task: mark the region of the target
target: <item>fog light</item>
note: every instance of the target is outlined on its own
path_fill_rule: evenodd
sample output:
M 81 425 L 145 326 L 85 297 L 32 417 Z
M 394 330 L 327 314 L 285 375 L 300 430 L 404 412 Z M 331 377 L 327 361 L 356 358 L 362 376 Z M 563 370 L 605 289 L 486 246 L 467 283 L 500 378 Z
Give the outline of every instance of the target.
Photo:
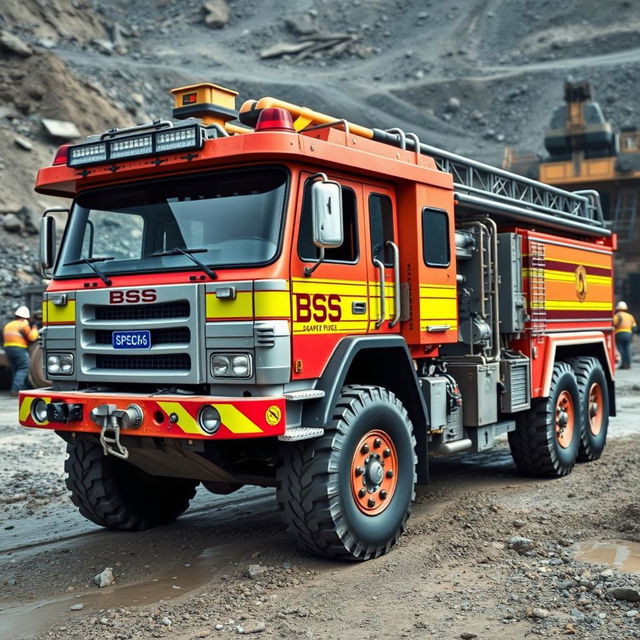
M 216 408 L 210 405 L 206 405 L 201 408 L 198 417 L 199 424 L 204 431 L 210 435 L 215 433 L 219 429 L 221 422 L 220 414 Z
M 42 398 L 38 398 L 33 401 L 31 408 L 31 416 L 33 420 L 37 423 L 41 424 L 47 421 L 47 404 Z

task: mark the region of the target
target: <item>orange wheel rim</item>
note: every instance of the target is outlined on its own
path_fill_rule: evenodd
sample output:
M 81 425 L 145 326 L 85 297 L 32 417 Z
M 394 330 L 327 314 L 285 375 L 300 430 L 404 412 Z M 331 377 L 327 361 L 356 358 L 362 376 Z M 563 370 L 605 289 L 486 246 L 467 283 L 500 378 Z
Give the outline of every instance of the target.
M 594 436 L 598 435 L 602 429 L 604 422 L 604 411 L 603 402 L 604 396 L 602 388 L 599 383 L 593 383 L 589 389 L 588 408 L 588 415 L 589 429 Z
M 567 448 L 572 442 L 575 425 L 575 409 L 573 399 L 570 393 L 566 390 L 561 392 L 556 403 L 555 418 L 555 430 L 557 441 L 562 448 Z
M 391 502 L 397 486 L 398 458 L 393 441 L 383 430 L 371 430 L 361 438 L 354 452 L 351 468 L 350 481 L 353 498 L 358 508 L 362 513 L 372 516 L 383 512 Z

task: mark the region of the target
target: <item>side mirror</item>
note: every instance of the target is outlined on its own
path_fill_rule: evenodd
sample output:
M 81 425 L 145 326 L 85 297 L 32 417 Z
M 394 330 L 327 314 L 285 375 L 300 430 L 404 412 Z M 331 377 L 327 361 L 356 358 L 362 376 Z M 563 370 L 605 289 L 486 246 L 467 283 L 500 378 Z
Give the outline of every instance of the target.
M 342 197 L 341 188 L 338 183 L 327 180 L 323 175 L 323 180 L 314 183 L 311 188 L 313 232 L 313 241 L 316 246 L 323 249 L 340 247 L 344 241 L 342 206 Z
M 51 276 L 49 271 L 55 265 L 56 255 L 56 222 L 54 217 L 50 214 L 55 212 L 60 213 L 69 213 L 68 209 L 58 208 L 52 208 L 45 211 L 41 220 L 40 227 L 40 264 L 43 277 L 49 279 Z

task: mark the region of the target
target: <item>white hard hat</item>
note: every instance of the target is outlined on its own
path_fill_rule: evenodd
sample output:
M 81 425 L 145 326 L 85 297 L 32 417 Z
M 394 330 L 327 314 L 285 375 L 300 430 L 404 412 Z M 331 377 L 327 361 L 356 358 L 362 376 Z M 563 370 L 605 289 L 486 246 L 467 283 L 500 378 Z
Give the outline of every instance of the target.
M 15 312 L 15 316 L 25 319 L 29 319 L 30 317 L 30 312 L 29 308 L 23 305 L 23 306 L 18 307 Z
M 618 303 L 616 307 L 616 310 L 626 311 L 628 310 L 628 306 L 626 302 L 622 301 L 618 302 Z

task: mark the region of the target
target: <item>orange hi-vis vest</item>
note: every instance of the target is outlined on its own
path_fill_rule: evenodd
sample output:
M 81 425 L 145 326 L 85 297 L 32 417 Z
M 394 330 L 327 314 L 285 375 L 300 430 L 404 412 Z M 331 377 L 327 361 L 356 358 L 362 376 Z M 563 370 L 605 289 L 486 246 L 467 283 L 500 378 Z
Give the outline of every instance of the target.
M 625 332 L 632 333 L 636 326 L 635 318 L 629 313 L 624 311 L 618 311 L 614 316 L 614 321 L 615 333 L 621 333 Z
M 31 327 L 29 323 L 26 319 L 16 319 L 7 323 L 3 330 L 4 347 L 12 346 L 26 348 L 38 339 L 38 331 L 36 327 Z

